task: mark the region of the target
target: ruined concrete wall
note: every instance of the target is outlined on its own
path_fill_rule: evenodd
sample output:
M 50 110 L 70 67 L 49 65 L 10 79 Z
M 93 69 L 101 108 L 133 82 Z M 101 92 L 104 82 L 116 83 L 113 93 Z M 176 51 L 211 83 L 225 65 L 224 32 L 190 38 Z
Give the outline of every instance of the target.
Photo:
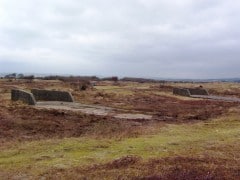
M 173 90 L 173 94 L 177 95 L 186 96 L 190 97 L 190 91 L 188 89 L 180 88 L 174 88 Z
M 35 105 L 36 103 L 36 101 L 32 93 L 27 92 L 22 90 L 13 89 L 12 91 L 11 89 L 11 97 L 12 101 L 17 101 L 19 100 L 30 105 Z
M 208 91 L 206 89 L 198 88 L 174 88 L 173 90 L 173 94 L 178 95 L 191 97 L 189 96 L 193 95 L 209 95 Z
M 73 102 L 74 100 L 71 94 L 71 93 L 63 91 L 48 90 L 32 89 L 31 91 L 37 101 L 58 101 Z
M 196 88 L 192 89 L 187 89 L 189 90 L 191 95 L 209 95 L 208 91 L 205 89 L 199 88 Z

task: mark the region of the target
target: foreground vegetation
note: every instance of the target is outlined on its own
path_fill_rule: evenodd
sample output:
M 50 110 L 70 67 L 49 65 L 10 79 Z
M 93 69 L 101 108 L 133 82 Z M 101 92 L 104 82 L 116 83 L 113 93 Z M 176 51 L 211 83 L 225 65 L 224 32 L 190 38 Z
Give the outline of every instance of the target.
M 52 139 L 12 144 L 6 147 L 1 147 L 0 158 L 0 172 L 4 174 L 14 174 L 14 172 L 20 172 L 31 177 L 37 177 L 42 176 L 51 177 L 55 175 L 50 172 L 55 171 L 63 175 L 63 177 L 74 177 L 74 175 L 97 178 L 99 173 L 103 176 L 110 178 L 115 178 L 115 173 L 119 175 L 124 172 L 125 176 L 133 176 L 140 177 L 153 175 L 158 176 L 164 176 L 164 172 L 160 171 L 158 172 L 154 170 L 157 166 L 157 169 L 166 168 L 166 173 L 177 164 L 169 164 L 168 167 L 159 163 L 156 167 L 152 167 L 154 172 L 150 172 L 142 171 L 138 165 L 147 166 L 149 162 L 158 160 L 160 162 L 167 158 L 177 158 L 183 161 L 186 157 L 186 163 L 178 165 L 179 171 L 174 173 L 180 173 L 195 170 L 196 175 L 209 176 L 203 172 L 198 172 L 200 167 L 208 171 L 214 177 L 218 177 L 218 173 L 223 173 L 214 171 L 222 167 L 227 171 L 226 177 L 232 178 L 240 175 L 240 157 L 239 153 L 240 149 L 240 111 L 237 109 L 232 109 L 225 117 L 191 124 L 170 124 L 153 134 L 142 135 L 137 137 L 119 139 L 91 138 L 84 137 L 76 138 Z M 89 172 L 88 169 L 93 167 L 94 163 L 96 170 Z M 77 172 L 77 167 L 83 171 L 79 174 Z M 191 169 L 185 169 L 184 165 Z M 194 166 L 189 165 L 194 162 Z M 75 172 L 68 173 L 70 170 Z M 100 169 L 97 168 L 102 165 Z M 191 161 L 188 161 L 190 157 Z
M 95 88 L 84 91 L 72 88 L 71 84 L 58 81 L 45 81 L 39 80 L 29 82 L 0 80 L 0 89 L 0 179 L 240 179 L 240 108 L 239 103 L 221 102 L 181 97 L 172 95 L 172 87 L 179 86 L 185 86 L 190 87 L 199 85 L 188 83 L 174 83 L 162 84 L 123 82 L 116 83 L 100 82 Z M 33 88 L 60 89 L 71 91 L 78 102 L 121 108 L 130 112 L 139 112 L 153 115 L 153 120 L 126 120 L 109 116 L 103 116 L 88 115 L 78 112 L 48 109 L 38 109 L 19 103 L 11 103 L 9 90 L 13 87 L 28 89 Z M 224 95 L 228 94 L 232 96 L 240 97 L 239 91 L 240 85 L 232 83 L 210 83 L 204 85 L 213 93 Z

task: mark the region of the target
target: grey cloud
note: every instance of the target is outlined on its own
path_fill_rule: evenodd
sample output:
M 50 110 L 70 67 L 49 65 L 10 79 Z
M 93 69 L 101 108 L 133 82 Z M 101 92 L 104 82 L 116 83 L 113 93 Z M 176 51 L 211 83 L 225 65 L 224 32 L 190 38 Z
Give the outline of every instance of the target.
M 0 19 L 0 70 L 16 71 L 16 68 L 11 68 L 15 62 L 29 65 L 34 72 L 56 72 L 70 74 L 89 74 L 130 76 L 175 77 L 185 78 L 188 76 L 202 78 L 239 76 L 238 70 L 240 53 L 239 51 L 240 33 L 239 13 L 240 3 L 233 0 L 226 1 L 220 0 L 201 0 L 197 1 L 191 0 L 174 1 L 160 0 L 134 0 L 130 1 L 104 0 L 100 1 L 94 0 L 50 0 L 24 0 L 20 1 L 14 0 L 2 0 L 2 13 Z M 19 66 L 19 71 L 26 72 L 30 70 L 24 66 Z

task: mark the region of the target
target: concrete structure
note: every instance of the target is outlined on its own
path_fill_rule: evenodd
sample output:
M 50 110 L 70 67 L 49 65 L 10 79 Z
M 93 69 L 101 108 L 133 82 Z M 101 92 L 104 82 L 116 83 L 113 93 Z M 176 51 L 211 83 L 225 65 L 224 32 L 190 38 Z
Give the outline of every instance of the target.
M 191 88 L 189 89 L 187 90 L 189 90 L 191 95 L 209 95 L 208 91 L 206 89 L 200 88 L 193 88 L 195 89 Z
M 173 90 L 173 94 L 177 95 L 186 96 L 190 97 L 194 95 L 204 95 L 208 96 L 209 94 L 207 90 L 202 88 L 174 88 Z
M 36 103 L 36 101 L 32 93 L 27 92 L 22 90 L 13 89 L 12 91 L 11 89 L 11 98 L 13 101 L 17 101 L 19 100 L 30 105 L 35 105 Z
M 189 90 L 184 88 L 174 88 L 173 90 L 173 94 L 177 95 L 186 96 L 190 97 L 191 95 Z
M 31 91 L 34 96 L 37 102 L 38 101 L 59 101 L 70 102 L 74 102 L 74 100 L 71 94 L 71 93 L 64 91 L 47 90 L 36 89 L 32 89 Z

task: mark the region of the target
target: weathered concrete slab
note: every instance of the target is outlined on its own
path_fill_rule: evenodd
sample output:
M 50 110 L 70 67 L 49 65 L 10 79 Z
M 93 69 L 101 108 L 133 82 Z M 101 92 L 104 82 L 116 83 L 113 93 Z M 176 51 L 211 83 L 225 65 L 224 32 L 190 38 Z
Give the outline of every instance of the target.
M 13 89 L 11 91 L 11 97 L 12 101 L 17 101 L 19 100 L 30 105 L 35 105 L 36 103 L 36 101 L 33 95 L 33 94 L 23 90 Z
M 121 119 L 139 119 L 150 120 L 152 119 L 152 115 L 148 115 L 137 113 L 132 113 L 130 112 L 126 113 L 120 112 L 123 110 L 114 108 L 102 106 L 89 105 L 77 103 L 64 102 L 50 101 L 52 102 L 46 101 L 44 102 L 37 102 L 37 103 L 35 107 L 39 109 L 49 109 L 66 110 L 79 112 L 101 116 L 109 116 Z
M 73 96 L 72 96 L 70 92 L 62 91 L 48 90 L 36 89 L 32 89 L 31 91 L 34 96 L 37 102 L 38 101 L 57 101 L 70 102 L 74 102 Z
M 115 118 L 128 119 L 140 119 L 151 120 L 152 119 L 152 115 L 137 114 L 134 114 L 126 113 L 124 114 L 118 114 L 114 116 Z

